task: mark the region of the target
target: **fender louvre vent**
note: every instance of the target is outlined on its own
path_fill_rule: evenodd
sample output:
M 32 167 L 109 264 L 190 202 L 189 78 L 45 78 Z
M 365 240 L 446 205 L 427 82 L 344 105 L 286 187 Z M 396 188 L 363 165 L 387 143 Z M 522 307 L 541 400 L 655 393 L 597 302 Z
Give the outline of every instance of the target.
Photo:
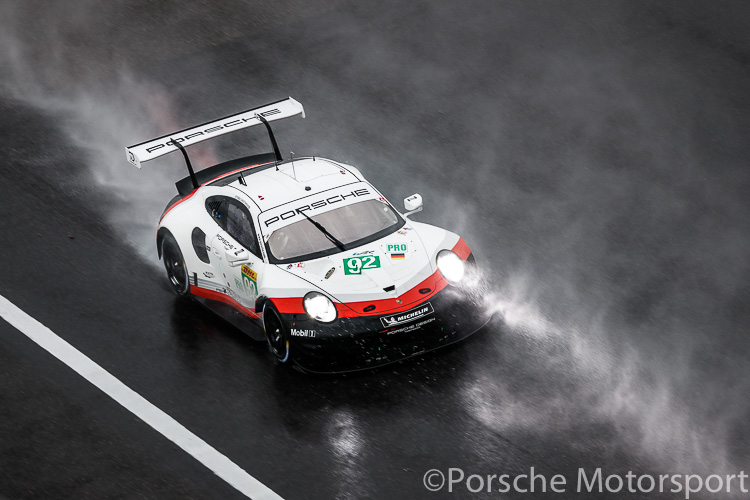
M 382 289 L 386 292 L 390 292 L 394 290 L 395 290 L 395 285 L 390 285 L 392 286 L 385 287 Z
M 206 248 L 206 244 L 205 240 L 206 236 L 204 232 L 199 228 L 197 227 L 193 229 L 191 236 L 191 241 L 194 249 L 197 256 L 202 262 L 206 263 L 210 263 L 209 257 Z

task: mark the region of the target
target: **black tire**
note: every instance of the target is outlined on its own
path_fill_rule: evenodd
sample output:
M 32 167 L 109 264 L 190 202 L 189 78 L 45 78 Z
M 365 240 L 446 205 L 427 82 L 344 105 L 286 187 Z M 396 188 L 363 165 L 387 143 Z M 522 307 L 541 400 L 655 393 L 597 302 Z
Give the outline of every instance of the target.
M 289 338 L 281 318 L 279 314 L 271 302 L 267 300 L 263 307 L 263 320 L 264 330 L 269 347 L 275 358 L 281 363 L 288 363 L 291 359 Z
M 168 279 L 173 290 L 178 296 L 186 296 L 189 292 L 190 286 L 188 270 L 179 246 L 171 234 L 166 234 L 163 239 L 161 245 L 161 253 Z

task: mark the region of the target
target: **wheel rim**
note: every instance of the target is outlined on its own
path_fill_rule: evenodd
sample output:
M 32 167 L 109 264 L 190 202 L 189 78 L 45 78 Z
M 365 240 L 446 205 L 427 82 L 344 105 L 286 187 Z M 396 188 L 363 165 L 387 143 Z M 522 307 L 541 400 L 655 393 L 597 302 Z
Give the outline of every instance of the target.
M 265 331 L 268 342 L 271 349 L 276 358 L 283 362 L 287 361 L 289 354 L 289 349 L 288 342 L 283 333 L 282 324 L 277 314 L 272 310 L 266 310 L 264 315 L 266 316 L 265 321 Z
M 171 242 L 167 242 L 163 253 L 164 262 L 168 277 L 175 290 L 179 293 L 183 293 L 187 290 L 188 284 L 188 273 L 180 252 Z

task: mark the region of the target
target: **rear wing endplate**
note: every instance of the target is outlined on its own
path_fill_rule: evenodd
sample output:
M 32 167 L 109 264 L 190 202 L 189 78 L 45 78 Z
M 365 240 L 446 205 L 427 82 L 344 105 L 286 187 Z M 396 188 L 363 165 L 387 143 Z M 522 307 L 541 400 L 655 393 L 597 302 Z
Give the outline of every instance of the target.
M 303 106 L 297 101 L 290 97 L 289 98 L 196 126 L 141 143 L 126 148 L 127 158 L 130 163 L 139 168 L 142 162 L 148 161 L 180 149 L 187 158 L 184 147 L 231 132 L 263 123 L 267 128 L 277 160 L 282 161 L 272 131 L 268 122 L 301 114 L 304 119 L 305 115 Z M 188 169 L 193 172 L 188 159 Z

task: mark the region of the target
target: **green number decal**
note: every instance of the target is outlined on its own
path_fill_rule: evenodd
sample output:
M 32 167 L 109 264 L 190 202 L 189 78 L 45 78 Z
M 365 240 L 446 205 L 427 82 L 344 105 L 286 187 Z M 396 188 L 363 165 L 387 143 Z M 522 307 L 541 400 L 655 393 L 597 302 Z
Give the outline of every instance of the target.
M 345 260 L 345 274 L 361 274 L 362 267 L 362 263 L 361 259 L 357 258 L 351 258 Z
M 363 269 L 381 268 L 379 256 L 368 255 L 368 256 L 348 258 L 343 260 L 344 266 L 344 271 L 346 275 L 361 274 Z

